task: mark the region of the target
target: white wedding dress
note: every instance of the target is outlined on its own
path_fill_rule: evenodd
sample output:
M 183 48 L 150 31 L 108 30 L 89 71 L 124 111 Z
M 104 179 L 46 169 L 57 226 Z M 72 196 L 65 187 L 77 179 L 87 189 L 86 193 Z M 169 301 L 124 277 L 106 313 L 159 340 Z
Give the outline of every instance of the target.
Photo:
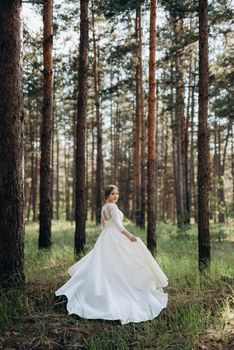
M 168 279 L 159 266 L 141 239 L 137 236 L 137 241 L 130 241 L 121 231 L 125 229 L 122 224 L 123 214 L 114 203 L 107 203 L 103 206 L 101 215 L 102 231 L 95 244 L 92 250 L 68 269 L 71 278 L 64 285 L 55 292 L 56 296 L 64 295 L 68 298 L 67 309 L 69 314 L 75 314 L 88 319 L 120 320 L 121 324 L 126 324 L 130 322 L 139 322 L 149 320 L 154 318 L 167 306 L 168 298 L 168 294 L 163 292 L 162 288 L 168 286 Z

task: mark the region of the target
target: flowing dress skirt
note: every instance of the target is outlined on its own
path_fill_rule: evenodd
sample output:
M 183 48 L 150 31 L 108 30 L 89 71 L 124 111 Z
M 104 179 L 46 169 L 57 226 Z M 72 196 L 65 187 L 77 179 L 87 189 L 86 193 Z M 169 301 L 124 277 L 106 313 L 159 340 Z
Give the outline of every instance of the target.
M 136 242 L 131 241 L 116 229 L 112 226 L 106 228 L 99 236 L 92 250 L 79 261 L 70 267 L 68 271 L 71 277 L 64 285 L 55 292 L 56 296 L 64 295 L 68 298 L 67 307 L 68 314 L 75 314 L 88 319 L 120 320 L 121 324 L 126 324 L 130 322 L 139 322 L 152 319 L 159 315 L 162 309 L 166 308 L 168 300 L 168 294 L 163 292 L 162 288 L 168 286 L 168 279 L 145 245 L 142 240 L 138 237 Z

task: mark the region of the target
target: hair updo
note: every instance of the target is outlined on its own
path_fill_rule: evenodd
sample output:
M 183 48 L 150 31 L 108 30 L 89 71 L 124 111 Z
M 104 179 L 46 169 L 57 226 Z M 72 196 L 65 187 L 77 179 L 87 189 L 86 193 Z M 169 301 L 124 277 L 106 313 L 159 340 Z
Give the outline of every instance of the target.
M 117 186 L 111 184 L 111 185 L 106 186 L 105 190 L 105 194 L 104 194 L 105 196 L 105 198 L 106 200 L 114 189 L 118 191 L 119 193 L 119 190 Z

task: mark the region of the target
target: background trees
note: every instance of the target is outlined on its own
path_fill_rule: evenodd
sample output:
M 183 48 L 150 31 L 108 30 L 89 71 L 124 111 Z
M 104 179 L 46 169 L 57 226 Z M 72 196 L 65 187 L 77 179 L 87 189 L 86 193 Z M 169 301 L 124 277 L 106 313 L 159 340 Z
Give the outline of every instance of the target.
M 121 192 L 120 203 L 125 213 L 139 225 L 144 226 L 146 178 L 146 151 L 147 131 L 146 127 L 148 84 L 148 53 L 149 8 L 144 1 L 113 2 L 109 1 L 99 2 L 93 1 L 88 8 L 91 22 L 90 37 L 88 81 L 89 91 L 87 105 L 86 154 L 86 184 L 87 204 L 92 218 L 99 222 L 102 188 L 106 183 L 113 182 L 119 186 Z M 198 88 L 198 13 L 196 7 L 189 2 L 173 1 L 165 1 L 158 4 L 157 53 L 157 90 L 156 157 L 155 172 L 156 176 L 157 200 L 155 204 L 156 216 L 158 220 L 173 220 L 182 228 L 197 220 L 197 176 Z M 78 56 L 77 51 L 79 35 L 78 22 L 73 21 L 79 10 L 72 1 L 67 4 L 60 4 L 55 1 L 54 6 L 55 55 L 54 112 L 54 129 L 52 149 L 53 187 L 53 209 L 54 219 L 65 216 L 68 220 L 74 218 L 75 192 L 76 98 L 79 86 L 78 77 Z M 224 106 L 229 105 L 230 92 L 231 66 L 229 50 L 230 43 L 233 39 L 229 31 L 231 14 L 228 2 L 218 6 L 211 6 L 209 14 L 210 66 L 210 103 L 208 113 L 211 141 L 210 147 L 211 175 L 211 183 L 209 199 L 210 219 L 222 221 L 231 215 L 232 200 L 227 192 L 227 188 L 234 188 L 227 179 L 231 170 L 231 140 L 232 118 L 231 109 Z M 27 177 L 25 192 L 27 197 L 27 212 L 37 218 L 34 208 L 38 209 L 34 186 L 39 180 L 35 167 L 39 159 L 35 139 L 38 134 L 40 97 L 32 96 L 32 85 L 38 90 L 39 82 L 35 81 L 29 88 L 26 99 L 35 112 L 34 122 L 30 121 L 33 132 L 30 139 L 26 140 L 33 164 L 28 161 L 25 170 Z M 40 64 L 38 55 L 32 53 L 27 63 L 27 72 L 34 70 L 34 76 L 39 70 Z M 220 54 L 213 41 L 217 35 L 224 50 Z M 26 41 L 26 51 L 33 46 Z M 226 85 L 221 76 L 225 76 Z M 218 155 L 224 152 L 226 157 Z M 65 43 L 62 51 L 61 42 Z
M 77 222 L 76 236 L 78 252 L 85 244 L 85 223 L 87 216 L 99 223 L 104 187 L 107 183 L 117 183 L 121 193 L 119 204 L 128 218 L 134 221 L 139 226 L 144 227 L 146 211 L 150 209 L 154 210 L 157 221 L 171 221 L 178 224 L 178 236 L 198 219 L 198 188 L 201 188 L 197 179 L 198 166 L 199 90 L 199 57 L 198 52 L 199 31 L 197 7 L 189 1 L 164 1 L 158 3 L 157 40 L 156 51 L 157 55 L 156 114 L 155 137 L 151 134 L 152 128 L 147 129 L 149 82 L 148 66 L 149 54 L 149 27 L 150 9 L 146 1 L 91 1 L 88 6 L 90 29 L 89 44 L 86 35 L 85 41 L 89 48 L 84 62 L 90 61 L 88 67 L 81 63 L 83 38 L 79 18 L 81 8 L 72 0 L 65 3 L 53 2 L 54 61 L 54 84 L 52 93 L 51 61 L 45 70 L 48 83 L 45 89 L 47 94 L 48 122 L 46 129 L 41 126 L 43 105 L 43 59 L 41 1 L 32 2 L 31 8 L 41 26 L 35 32 L 30 29 L 25 17 L 24 38 L 24 71 L 23 81 L 24 103 L 24 179 L 25 221 L 38 221 L 41 217 L 40 242 L 44 234 L 47 238 L 41 246 L 50 246 L 50 219 L 63 219 Z M 210 5 L 208 19 L 210 50 L 209 66 L 210 100 L 208 107 L 208 127 L 210 135 L 210 175 L 208 213 L 210 222 L 226 222 L 233 214 L 234 183 L 233 178 L 233 118 L 231 94 L 232 64 L 230 49 L 233 37 L 230 31 L 231 10 L 227 1 Z M 151 190 L 146 197 L 147 171 L 146 156 L 148 137 L 155 141 L 155 161 L 152 172 L 156 176 L 153 181 L 156 192 L 153 196 L 155 203 L 152 208 L 147 209 L 146 200 L 150 198 Z M 45 0 L 44 5 L 50 5 L 49 21 L 44 28 L 48 28 L 45 53 L 51 51 L 51 3 Z M 45 142 L 39 138 L 41 133 L 48 136 L 45 149 L 41 156 L 40 148 Z M 8 102 L 2 88 L 4 107 Z M 39 199 L 39 188 L 44 189 L 43 195 Z M 14 78 L 8 75 L 9 81 L 14 86 Z M 48 172 L 43 172 L 45 161 Z M 1 81 L 5 77 L 3 68 Z M 7 33 L 3 30 L 3 38 Z M 199 152 L 204 151 L 202 146 Z

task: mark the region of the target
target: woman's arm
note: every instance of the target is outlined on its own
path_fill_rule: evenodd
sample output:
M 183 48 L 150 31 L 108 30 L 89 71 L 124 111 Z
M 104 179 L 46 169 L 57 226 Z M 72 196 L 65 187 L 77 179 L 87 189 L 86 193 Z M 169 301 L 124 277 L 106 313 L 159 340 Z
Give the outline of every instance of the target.
M 129 240 L 133 241 L 137 241 L 136 237 L 128 231 L 127 230 L 124 230 L 120 232 L 125 235 Z
M 125 235 L 129 240 L 133 241 L 137 241 L 136 237 L 128 231 L 125 228 L 122 224 L 122 223 L 119 219 L 119 215 L 117 206 L 114 206 L 111 213 L 112 218 L 113 222 L 118 229 L 119 229 L 121 233 Z

